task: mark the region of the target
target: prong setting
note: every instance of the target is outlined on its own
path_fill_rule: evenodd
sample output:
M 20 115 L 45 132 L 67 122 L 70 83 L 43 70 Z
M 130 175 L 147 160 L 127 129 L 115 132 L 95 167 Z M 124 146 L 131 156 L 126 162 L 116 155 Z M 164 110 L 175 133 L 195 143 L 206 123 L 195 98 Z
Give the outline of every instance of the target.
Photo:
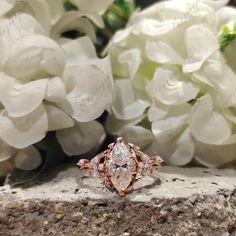
M 151 157 L 142 152 L 139 147 L 131 143 L 125 143 L 123 137 L 118 137 L 115 142 L 109 145 L 107 150 L 104 151 L 96 156 L 90 161 L 86 159 L 81 159 L 77 164 L 85 176 L 92 176 L 97 177 L 102 179 L 105 185 L 110 191 L 114 191 L 120 196 L 124 196 L 126 193 L 131 191 L 133 186 L 134 182 L 146 175 L 152 173 L 160 168 L 161 164 L 163 161 L 159 156 L 155 156 Z

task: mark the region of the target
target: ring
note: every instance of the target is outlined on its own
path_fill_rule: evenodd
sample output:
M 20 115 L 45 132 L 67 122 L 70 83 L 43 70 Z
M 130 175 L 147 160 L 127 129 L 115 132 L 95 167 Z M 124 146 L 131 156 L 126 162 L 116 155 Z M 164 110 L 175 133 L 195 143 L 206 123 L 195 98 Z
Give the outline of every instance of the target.
M 110 144 L 107 149 L 96 156 L 90 161 L 86 159 L 81 159 L 77 164 L 81 171 L 83 175 L 87 177 L 90 176 L 96 177 L 102 179 L 105 185 L 110 191 L 114 191 L 120 196 L 124 196 L 127 192 L 131 191 L 134 183 L 140 178 L 156 171 L 160 168 L 161 164 L 164 161 L 158 156 L 149 156 L 141 151 L 139 147 L 131 143 L 125 143 L 122 137 L 118 137 L 115 142 Z

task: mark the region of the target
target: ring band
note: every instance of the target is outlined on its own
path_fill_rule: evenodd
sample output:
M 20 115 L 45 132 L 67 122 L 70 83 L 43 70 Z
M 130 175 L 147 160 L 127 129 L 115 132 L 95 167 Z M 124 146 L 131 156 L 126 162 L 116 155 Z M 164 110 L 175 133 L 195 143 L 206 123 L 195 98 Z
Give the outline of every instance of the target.
M 81 159 L 77 164 L 81 171 L 84 176 L 90 176 L 97 177 L 103 180 L 104 183 L 109 190 L 113 192 L 114 191 L 120 196 L 124 196 L 127 192 L 131 191 L 134 183 L 140 178 L 156 171 L 160 168 L 161 164 L 164 161 L 158 156 L 149 156 L 141 151 L 139 147 L 131 143 L 125 143 L 122 137 L 118 137 L 115 142 L 110 144 L 107 149 L 96 156 L 90 161 L 86 159 Z

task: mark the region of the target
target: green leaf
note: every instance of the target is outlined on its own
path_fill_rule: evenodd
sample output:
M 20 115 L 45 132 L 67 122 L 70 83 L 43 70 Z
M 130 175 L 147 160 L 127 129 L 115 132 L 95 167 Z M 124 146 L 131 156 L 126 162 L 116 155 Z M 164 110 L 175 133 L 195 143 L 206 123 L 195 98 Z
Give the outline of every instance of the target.
M 103 15 L 103 19 L 105 23 L 107 28 L 113 33 L 119 29 L 123 28 L 126 24 L 129 19 L 135 8 L 134 0 L 115 0 L 114 2 Z
M 74 5 L 68 0 L 64 0 L 64 6 L 67 11 L 77 10 L 77 7 Z
M 97 29 L 97 37 L 96 48 L 99 56 L 103 51 L 103 50 L 116 31 L 120 29 L 124 28 L 129 19 L 130 15 L 134 12 L 135 6 L 134 0 L 115 0 L 113 4 L 109 7 L 102 17 L 105 24 L 105 27 L 102 29 Z
M 25 184 L 34 180 L 38 177 L 43 173 L 54 167 L 65 160 L 66 156 L 62 150 L 62 149 L 59 143 L 57 142 L 56 137 L 54 132 L 52 132 L 47 135 L 45 139 L 35 145 L 36 148 L 41 152 L 43 160 L 43 164 L 36 169 L 31 171 L 27 171 L 16 169 L 11 173 L 8 179 L 8 183 L 12 186 L 16 186 L 20 185 Z
M 221 30 L 222 32 L 220 36 L 219 37 L 220 49 L 223 53 L 224 51 L 229 44 L 235 41 L 236 41 L 236 22 L 231 30 L 227 25 L 223 25 Z

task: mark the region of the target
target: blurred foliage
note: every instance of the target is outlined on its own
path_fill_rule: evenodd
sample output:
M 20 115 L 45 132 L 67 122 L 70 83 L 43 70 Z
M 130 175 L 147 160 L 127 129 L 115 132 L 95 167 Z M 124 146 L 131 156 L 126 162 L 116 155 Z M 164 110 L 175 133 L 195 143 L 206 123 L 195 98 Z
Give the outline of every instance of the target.
M 222 33 L 219 38 L 220 48 L 221 51 L 224 51 L 228 45 L 232 42 L 236 41 L 236 22 L 232 28 L 231 30 L 227 25 L 224 25 L 221 30 L 222 32 Z
M 125 27 L 129 19 L 135 8 L 135 1 L 133 0 L 115 0 L 114 2 L 107 10 L 103 15 L 103 19 L 106 26 L 102 29 L 98 29 L 97 32 L 97 37 L 96 48 L 99 54 L 101 53 L 109 41 L 110 39 L 116 31 Z
M 115 0 L 114 2 L 108 9 L 103 16 L 103 18 L 106 28 L 112 32 L 113 33 L 115 32 L 119 29 L 124 28 L 130 16 L 133 12 L 135 8 L 135 5 L 133 0 Z
M 67 11 L 76 10 L 77 10 L 77 7 L 74 5 L 68 0 L 64 0 L 64 6 Z

